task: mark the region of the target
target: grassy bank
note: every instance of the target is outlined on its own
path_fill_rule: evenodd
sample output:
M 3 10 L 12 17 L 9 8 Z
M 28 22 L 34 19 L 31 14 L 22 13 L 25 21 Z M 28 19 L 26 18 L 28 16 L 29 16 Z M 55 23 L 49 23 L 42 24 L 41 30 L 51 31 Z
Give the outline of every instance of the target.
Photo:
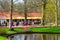
M 38 28 L 34 29 L 36 28 L 32 28 L 30 29 L 34 32 L 60 32 L 60 28 Z
M 37 32 L 60 32 L 60 28 L 28 28 L 28 31 Z M 14 31 L 9 30 L 11 29 L 5 28 L 0 28 L 0 34 L 12 34 L 18 32 L 25 32 L 25 30 L 21 28 L 14 28 Z
M 28 30 L 33 32 L 60 32 L 60 28 L 28 28 Z M 14 31 L 12 31 L 9 29 L 8 28 L 0 28 L 0 34 L 13 34 L 18 32 L 25 32 L 25 30 L 21 28 L 15 28 Z M 7 38 L 6 37 L 0 36 L 0 40 L 7 40 Z M 60 34 L 53 34 L 53 35 L 60 35 Z M 52 34 L 48 34 L 48 35 L 52 35 Z
M 6 37 L 0 36 L 0 40 L 8 40 Z

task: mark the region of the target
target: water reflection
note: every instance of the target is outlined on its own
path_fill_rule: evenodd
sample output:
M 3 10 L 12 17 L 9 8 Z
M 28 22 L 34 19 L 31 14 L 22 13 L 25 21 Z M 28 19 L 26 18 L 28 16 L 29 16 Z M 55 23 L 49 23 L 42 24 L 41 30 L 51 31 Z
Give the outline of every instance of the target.
M 58 40 L 60 40 L 60 36 L 58 36 Z
M 24 35 L 17 35 L 15 36 L 14 36 L 13 40 L 24 40 Z
M 55 35 L 51 34 L 21 34 L 17 35 L 14 35 L 12 38 L 11 36 L 7 39 L 12 40 L 60 40 L 60 36 Z

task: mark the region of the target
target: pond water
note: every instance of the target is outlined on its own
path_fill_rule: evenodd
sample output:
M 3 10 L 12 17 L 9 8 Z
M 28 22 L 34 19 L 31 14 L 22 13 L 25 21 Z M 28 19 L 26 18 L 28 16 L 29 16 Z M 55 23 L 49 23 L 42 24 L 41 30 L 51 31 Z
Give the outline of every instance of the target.
M 60 40 L 60 36 L 59 35 L 49 34 L 17 34 L 19 35 L 15 35 L 8 37 L 8 40 Z

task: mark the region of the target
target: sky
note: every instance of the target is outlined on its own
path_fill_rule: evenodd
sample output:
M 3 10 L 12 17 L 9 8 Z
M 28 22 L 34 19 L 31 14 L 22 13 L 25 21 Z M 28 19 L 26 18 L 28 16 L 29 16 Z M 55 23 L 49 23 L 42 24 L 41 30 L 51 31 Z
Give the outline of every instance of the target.
M 17 1 L 14 3 L 18 3 L 18 2 L 23 3 L 23 0 L 14 0 L 12 1 Z

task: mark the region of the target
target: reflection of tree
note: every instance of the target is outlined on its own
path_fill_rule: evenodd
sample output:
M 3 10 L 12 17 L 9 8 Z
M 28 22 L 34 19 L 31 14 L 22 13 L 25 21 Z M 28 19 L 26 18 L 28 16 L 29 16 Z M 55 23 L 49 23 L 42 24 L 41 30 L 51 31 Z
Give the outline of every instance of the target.
M 27 40 L 27 34 L 25 34 L 24 40 Z
M 48 40 L 45 38 L 47 38 L 45 33 L 44 35 L 43 33 L 43 40 Z
M 54 40 L 58 40 L 58 36 L 56 34 L 54 37 Z
M 9 40 L 13 40 L 14 36 L 9 36 L 8 38 Z

